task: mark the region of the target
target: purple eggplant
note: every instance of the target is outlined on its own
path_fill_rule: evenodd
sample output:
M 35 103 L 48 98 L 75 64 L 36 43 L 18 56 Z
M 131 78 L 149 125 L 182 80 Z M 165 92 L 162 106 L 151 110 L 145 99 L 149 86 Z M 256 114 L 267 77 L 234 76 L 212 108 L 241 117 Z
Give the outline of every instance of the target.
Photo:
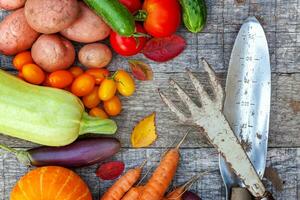
M 201 198 L 197 195 L 194 193 L 190 191 L 186 191 L 183 195 L 182 199 L 185 200 L 201 200 Z
M 119 141 L 115 138 L 104 137 L 89 138 L 78 140 L 66 146 L 60 147 L 49 147 L 43 146 L 35 148 L 30 149 L 26 151 L 22 150 L 18 150 L 8 147 L 4 145 L 0 145 L 0 148 L 4 149 L 11 152 L 15 154 L 19 161 L 27 165 L 40 166 L 50 165 L 54 165 L 68 167 L 81 167 L 95 164 L 100 162 L 112 156 L 117 153 L 120 149 L 121 145 Z

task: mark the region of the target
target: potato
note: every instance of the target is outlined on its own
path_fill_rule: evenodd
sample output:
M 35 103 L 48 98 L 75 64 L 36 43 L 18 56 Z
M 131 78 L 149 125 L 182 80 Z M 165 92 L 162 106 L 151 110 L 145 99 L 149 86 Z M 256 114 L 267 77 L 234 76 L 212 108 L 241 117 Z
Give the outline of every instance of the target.
M 5 10 L 13 10 L 23 7 L 26 1 L 27 0 L 0 0 L 0 8 L 4 9 Z
M 66 28 L 72 24 L 77 18 L 79 13 L 79 6 L 77 0 L 27 0 L 25 4 L 25 15 L 28 22 L 31 27 L 35 30 L 42 33 L 49 34 L 58 32 Z
M 37 64 L 47 72 L 51 72 L 62 69 L 65 69 L 72 65 L 75 59 L 75 50 L 71 42 L 64 38 L 60 36 L 55 34 L 50 34 L 52 35 L 41 35 L 33 45 L 31 51 L 34 62 Z
M 39 34 L 29 26 L 26 20 L 24 13 L 24 8 L 22 8 L 15 11 L 6 17 L 0 24 L 0 53 L 4 54 L 5 55 L 13 55 L 20 52 L 30 48 L 36 39 L 38 38 Z
M 112 58 L 112 53 L 110 49 L 104 44 L 98 43 L 91 43 L 93 44 L 88 44 L 82 47 L 79 52 L 78 54 L 78 58 L 81 64 L 82 64 L 87 67 L 92 68 L 100 68 L 104 67 L 108 65 Z
M 80 9 L 80 13 L 78 18 L 77 19 L 72 25 L 65 29 L 60 32 L 63 36 L 71 40 L 84 43 L 90 43 L 105 39 L 110 33 L 110 29 L 108 25 L 102 20 L 102 18 L 97 15 L 91 10 L 82 2 L 79 2 Z

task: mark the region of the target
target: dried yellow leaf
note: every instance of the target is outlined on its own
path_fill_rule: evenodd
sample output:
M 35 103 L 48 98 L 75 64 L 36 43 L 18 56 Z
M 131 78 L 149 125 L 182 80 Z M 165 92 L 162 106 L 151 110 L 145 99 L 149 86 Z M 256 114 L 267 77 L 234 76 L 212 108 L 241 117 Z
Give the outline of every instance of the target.
M 155 119 L 155 112 L 153 113 L 142 120 L 135 126 L 131 135 L 131 140 L 132 146 L 138 148 L 142 147 L 146 147 L 150 145 L 156 140 L 157 136 L 156 132 Z

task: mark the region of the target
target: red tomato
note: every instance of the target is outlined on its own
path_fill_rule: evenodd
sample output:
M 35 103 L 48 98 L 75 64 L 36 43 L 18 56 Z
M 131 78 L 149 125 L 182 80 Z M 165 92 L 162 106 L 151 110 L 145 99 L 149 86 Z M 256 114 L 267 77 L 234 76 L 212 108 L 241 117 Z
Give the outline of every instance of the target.
M 110 43 L 115 52 L 123 56 L 130 56 L 134 55 L 138 53 L 142 50 L 146 43 L 147 39 L 146 37 L 136 37 L 132 36 L 130 37 L 126 37 L 119 35 L 115 32 L 111 32 L 110 37 Z M 146 33 L 144 29 L 141 24 L 136 24 L 136 32 L 145 33 Z
M 169 36 L 176 32 L 176 31 L 180 24 L 181 18 L 181 11 L 179 2 L 176 0 L 145 0 L 144 4 L 143 5 L 143 10 L 147 12 L 147 16 L 144 22 L 144 27 L 149 34 L 155 37 L 164 37 Z
M 137 11 L 142 8 L 142 4 L 140 0 L 119 0 L 119 2 L 123 4 L 123 5 L 127 7 L 127 8 L 131 13 L 135 13 Z

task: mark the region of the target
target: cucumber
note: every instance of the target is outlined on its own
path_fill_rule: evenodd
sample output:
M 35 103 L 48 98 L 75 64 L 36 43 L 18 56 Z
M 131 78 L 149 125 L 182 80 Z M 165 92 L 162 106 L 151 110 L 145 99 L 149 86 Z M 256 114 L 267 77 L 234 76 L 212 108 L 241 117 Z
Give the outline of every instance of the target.
M 84 107 L 80 99 L 68 92 L 63 90 L 47 87 L 38 86 L 27 83 L 9 74 L 0 69 L 0 133 L 10 136 L 15 137 L 48 146 L 63 146 L 71 143 L 77 139 L 79 135 L 87 133 L 114 134 L 117 128 L 115 122 L 107 119 L 103 120 L 99 118 L 90 116 L 84 111 Z
M 206 23 L 207 15 L 207 10 L 205 2 L 205 0 L 180 0 L 180 3 L 182 7 L 183 15 L 183 21 L 187 29 L 191 32 L 196 33 L 202 31 Z
M 84 0 L 84 1 L 90 8 L 96 12 L 96 14 L 100 15 L 103 19 L 114 31 L 123 36 L 131 36 L 134 34 L 135 30 L 135 23 L 134 18 L 127 8 L 121 4 L 118 0 Z

